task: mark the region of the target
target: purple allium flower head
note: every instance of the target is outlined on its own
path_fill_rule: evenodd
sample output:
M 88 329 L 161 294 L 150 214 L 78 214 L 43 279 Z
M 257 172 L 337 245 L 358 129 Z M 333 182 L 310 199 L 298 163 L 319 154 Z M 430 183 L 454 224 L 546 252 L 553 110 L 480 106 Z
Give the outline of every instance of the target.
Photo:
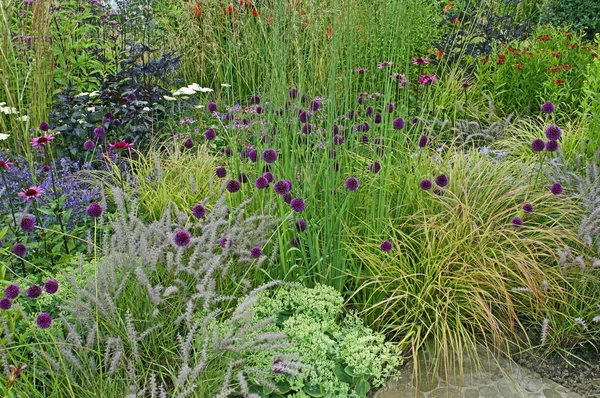
M 523 225 L 523 221 L 522 218 L 518 217 L 514 217 L 511 221 L 511 224 L 515 227 L 521 227 Z
M 131 102 L 135 101 L 137 98 L 136 94 L 134 93 L 132 93 L 128 95 L 127 100 Z
M 306 230 L 307 226 L 307 224 L 305 220 L 303 219 L 299 219 L 295 221 L 296 230 L 299 232 L 303 232 Z
M 555 109 L 555 107 L 553 103 L 549 101 L 546 101 L 545 103 L 541 105 L 541 111 L 544 113 L 548 114 L 552 113 Z
M 339 162 L 336 162 L 333 164 L 333 168 L 335 172 L 338 172 L 339 170 Z
M 43 312 L 37 316 L 36 321 L 37 326 L 42 329 L 45 329 L 51 326 L 52 320 L 51 316 L 47 313 Z
M 59 286 L 57 281 L 52 279 L 47 281 L 44 284 L 44 290 L 49 294 L 53 294 L 57 292 Z
M 312 124 L 308 123 L 304 123 L 301 128 L 301 129 L 304 134 L 308 134 L 312 132 L 314 127 Z
M 366 97 L 361 94 L 358 97 L 357 102 L 362 105 L 362 104 L 366 103 L 367 99 Z
M 105 118 L 102 120 L 102 124 L 106 125 L 110 124 L 110 120 L 111 122 L 110 118 Z
M 395 108 L 396 108 L 394 103 L 388 103 L 386 109 L 388 113 L 390 113 L 394 112 Z
M 180 247 L 184 247 L 188 245 L 190 243 L 191 237 L 188 231 L 184 230 L 177 230 L 173 236 L 173 241 L 176 245 Z
M 405 124 L 404 119 L 399 117 L 400 118 L 395 118 L 393 121 L 393 128 L 396 130 L 401 130 L 404 126 Z
M 562 193 L 563 191 L 563 186 L 559 183 L 555 183 L 551 185 L 550 190 L 554 195 L 558 195 Z
M 380 137 L 377 137 L 373 139 L 373 143 L 376 145 L 384 145 L 385 143 L 384 139 Z
M 321 105 L 319 101 L 315 100 L 311 101 L 309 108 L 311 111 L 318 111 L 320 109 Z
M 369 137 L 368 135 L 365 135 L 361 136 L 360 142 L 363 144 L 367 144 L 369 141 Z
M 337 152 L 336 150 L 333 150 L 329 151 L 328 155 L 330 159 L 335 159 L 337 156 Z M 334 138 L 334 143 L 335 141 L 335 136 Z
M 27 251 L 27 247 L 22 243 L 17 243 L 13 246 L 12 250 L 14 254 L 20 257 L 24 257 L 26 255 Z
M 268 148 L 264 150 L 262 154 L 262 159 L 266 162 L 270 164 L 275 162 L 277 158 L 277 153 L 274 149 L 270 148 Z
M 263 176 L 259 176 L 255 181 L 255 184 L 256 188 L 260 189 L 264 189 L 268 187 L 269 183 L 267 179 Z
M 272 369 L 275 374 L 281 374 L 285 373 L 286 369 L 286 366 L 283 360 L 279 359 L 278 359 L 274 361 L 272 365 Z
M 5 310 L 7 310 L 11 308 L 12 307 L 12 303 L 11 299 L 5 297 L 0 299 L 0 309 Z
M 333 134 L 335 135 L 339 135 L 340 133 L 340 127 L 336 124 L 334 124 L 333 127 Z
M 289 95 L 291 99 L 296 99 L 298 96 L 298 90 L 295 88 L 290 88 L 288 92 Z
M 95 145 L 93 141 L 89 140 L 86 140 L 83 145 L 85 150 L 89 151 L 93 150 Z
M 94 128 L 93 132 L 95 136 L 102 138 L 106 133 L 106 130 L 101 126 L 97 126 L 99 127 Z
M 257 162 L 257 158 L 258 154 L 256 149 L 250 149 L 247 153 L 248 158 L 254 163 L 255 162 Z
M 305 208 L 305 204 L 302 198 L 295 198 L 290 201 L 290 205 L 293 211 L 298 212 L 298 213 L 303 211 Z
M 531 146 L 532 150 L 536 152 L 540 152 L 544 150 L 545 148 L 545 144 L 543 140 L 538 138 L 532 141 Z
M 225 168 L 223 167 L 217 167 L 215 171 L 215 173 L 218 178 L 224 178 L 227 174 L 227 172 Z
M 441 191 L 439 187 L 435 187 L 437 188 L 434 188 L 433 193 L 437 195 L 441 195 L 442 192 Z
M 6 298 L 10 299 L 14 299 L 15 298 L 19 295 L 20 291 L 20 289 L 18 285 L 14 284 L 8 284 L 4 290 L 4 294 Z
M 106 112 L 104 115 L 104 118 L 112 118 L 113 116 L 114 115 L 110 112 Z
M 371 172 L 376 174 L 380 172 L 381 168 L 381 166 L 380 162 L 376 161 L 372 163 L 371 163 L 369 167 L 369 169 Z
M 31 232 L 34 230 L 35 226 L 35 222 L 33 218 L 28 216 L 27 217 L 23 217 L 20 223 L 20 225 L 21 229 L 25 232 Z
M 42 172 L 46 173 L 50 172 L 51 169 L 49 165 L 44 165 L 41 170 L 42 170 Z
M 365 121 L 362 125 L 362 129 L 359 131 L 368 132 L 370 129 L 370 125 L 366 122 Z
M 304 94 L 302 94 L 301 98 L 301 102 L 304 103 L 306 103 L 310 101 L 310 97 L 308 95 Z
M 428 190 L 431 189 L 432 185 L 432 181 L 428 179 L 424 179 L 420 181 L 420 188 L 424 190 Z
M 261 98 L 257 95 L 252 95 L 254 96 L 250 97 L 249 102 L 252 105 L 256 105 L 260 104 L 261 100 Z
M 29 298 L 33 299 L 39 297 L 42 293 L 42 288 L 38 285 L 35 284 L 26 289 L 26 296 Z
M 290 192 L 290 187 L 288 183 L 284 180 L 278 180 L 278 181 L 274 183 L 273 188 L 274 192 L 280 195 L 284 195 Z
M 216 133 L 213 128 L 208 128 L 204 133 L 205 138 L 210 141 L 211 140 L 212 140 L 216 137 Z
M 310 121 L 311 115 L 309 112 L 302 110 L 301 110 L 298 115 L 298 117 L 299 121 L 303 123 L 308 123 L 306 122 Z
M 262 250 L 259 246 L 255 246 L 251 248 L 250 252 L 250 256 L 255 259 L 260 257 L 262 254 Z
M 290 246 L 295 247 L 297 247 L 296 248 L 300 246 L 300 238 L 298 237 L 292 237 L 290 240 Z
M 226 185 L 226 188 L 229 192 L 234 193 L 240 190 L 241 186 L 240 182 L 236 180 L 229 180 Z
M 292 200 L 292 197 L 290 192 L 287 193 L 283 195 L 283 199 L 286 204 L 290 204 Z
M 114 119 L 113 121 L 113 125 L 116 127 L 119 127 L 121 123 L 122 122 L 118 119 Z
M 435 183 L 440 187 L 445 187 L 448 183 L 448 177 L 444 174 L 439 174 L 435 179 Z
M 412 124 L 414 125 L 418 123 L 419 119 L 418 117 L 413 117 L 411 121 Z
M 257 114 L 262 114 L 264 112 L 264 108 L 261 106 L 257 106 L 255 110 Z
M 374 108 L 372 106 L 368 106 L 365 110 L 366 115 L 369 116 L 373 114 L 374 112 Z
M 194 143 L 192 139 L 188 138 L 184 141 L 183 145 L 185 148 L 190 149 L 194 146 Z
M 50 127 L 48 123 L 46 121 L 42 121 L 39 126 L 39 130 L 44 131 L 44 132 L 48 131 Z
M 344 137 L 340 135 L 335 135 L 333 138 L 334 145 L 342 145 L 344 142 Z
M 558 141 L 552 140 L 550 140 L 545 143 L 545 149 L 550 152 L 554 152 L 558 150 L 559 146 Z
M 207 105 L 207 110 L 211 112 L 216 112 L 218 108 L 217 104 L 214 102 L 209 102 Z
M 274 177 L 272 173 L 271 172 L 267 172 L 263 174 L 263 177 L 270 183 L 274 181 Z
M 556 141 L 557 140 L 561 137 L 562 133 L 562 131 L 559 127 L 554 124 L 552 124 L 545 129 L 545 133 L 546 137 L 550 140 Z
M 240 173 L 238 177 L 238 180 L 242 183 L 248 183 L 249 180 L 248 176 L 244 173 Z
M 354 110 L 352 109 L 348 112 L 347 117 L 348 119 L 353 120 L 355 119 L 357 115 L 356 114 Z
M 374 115 L 373 120 L 375 124 L 380 124 L 382 121 L 382 116 L 379 112 Z
M 381 243 L 380 248 L 383 252 L 387 252 L 391 251 L 392 247 L 392 243 L 388 240 L 386 240 Z
M 201 218 L 205 216 L 206 212 L 206 211 L 205 207 L 201 204 L 197 204 L 192 207 L 192 215 L 197 218 Z
M 533 205 L 530 203 L 524 203 L 522 207 L 523 211 L 528 214 L 533 212 L 534 210 Z
M 349 177 L 346 181 L 345 184 L 346 188 L 351 191 L 353 191 L 357 190 L 359 186 L 359 182 L 357 178 L 353 177 Z
M 86 211 L 89 217 L 94 218 L 100 217 L 103 211 L 103 209 L 101 205 L 95 202 L 93 202 L 87 207 Z
M 224 249 L 227 248 L 231 247 L 233 242 L 231 242 L 233 241 L 226 236 L 223 236 L 219 241 L 219 243 L 220 247 Z
M 427 145 L 428 139 L 428 135 L 424 134 L 420 137 L 418 145 L 419 148 L 421 148 L 425 147 Z
M 225 150 L 225 154 L 227 157 L 231 157 L 232 156 L 232 152 L 231 148 L 226 148 Z

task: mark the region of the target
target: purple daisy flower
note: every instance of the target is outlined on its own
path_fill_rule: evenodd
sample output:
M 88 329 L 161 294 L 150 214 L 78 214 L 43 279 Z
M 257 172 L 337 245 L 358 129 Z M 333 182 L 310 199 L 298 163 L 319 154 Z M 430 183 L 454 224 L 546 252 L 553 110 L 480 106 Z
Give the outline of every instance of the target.
M 267 179 L 263 176 L 259 176 L 255 181 L 255 184 L 256 188 L 260 189 L 264 189 L 268 187 L 269 183 Z
M 223 167 L 217 167 L 215 171 L 217 177 L 220 178 L 224 178 L 227 174 L 227 172 L 225 168 Z
M 555 109 L 555 107 L 553 103 L 549 101 L 546 101 L 545 103 L 541 105 L 541 111 L 544 113 L 548 114 L 552 113 Z
M 93 202 L 87 207 L 86 211 L 89 217 L 94 218 L 100 217 L 103 211 L 103 209 L 101 205 L 95 202 Z
M 217 104 L 214 102 L 209 102 L 207 105 L 207 110 L 212 113 L 212 112 L 216 112 L 218 108 Z
M 518 217 L 515 217 L 511 220 L 511 224 L 515 227 L 521 227 L 523 225 L 523 221 L 522 218 Z
M 12 300 L 8 298 L 5 297 L 0 299 L 0 309 L 5 310 L 7 310 L 11 308 L 12 306 Z
M 212 140 L 216 137 L 216 133 L 213 128 L 208 128 L 204 133 L 205 138 L 210 141 L 211 140 Z
M 48 313 L 42 312 L 37 316 L 36 321 L 37 326 L 42 329 L 45 329 L 50 327 L 52 322 L 52 318 L 51 317 Z
M 381 166 L 380 162 L 376 161 L 372 163 L 371 163 L 369 167 L 369 170 L 374 173 L 376 174 L 380 172 L 381 168 Z
M 346 188 L 351 191 L 353 191 L 357 190 L 359 186 L 359 182 L 357 178 L 353 177 L 349 177 L 346 181 L 345 184 Z
M 439 174 L 435 179 L 435 183 L 440 187 L 445 187 L 448 183 L 448 177 L 444 174 Z
M 563 186 L 559 183 L 555 183 L 551 185 L 550 190 L 554 195 L 558 195 L 562 193 L 563 191 Z
M 295 198 L 290 201 L 290 205 L 293 211 L 298 212 L 298 213 L 303 211 L 305 208 L 305 204 L 302 198 Z
M 552 140 L 550 140 L 545 143 L 545 149 L 550 152 L 554 152 L 558 150 L 559 146 L 558 141 Z
M 538 138 L 539 139 L 534 139 L 531 144 L 531 146 L 532 150 L 536 152 L 540 152 L 544 150 L 545 148 L 545 144 L 543 140 Z
M 522 207 L 523 211 L 528 214 L 533 212 L 534 210 L 533 205 L 530 203 L 524 203 Z
M 6 298 L 10 299 L 14 299 L 15 298 L 19 295 L 20 291 L 20 289 L 18 285 L 14 284 L 8 284 L 4 290 L 4 294 Z
M 177 230 L 173 236 L 173 240 L 174 244 L 180 247 L 184 247 L 188 245 L 191 241 L 191 237 L 188 231 L 184 230 Z
M 205 216 L 206 212 L 206 211 L 205 207 L 201 204 L 197 204 L 192 207 L 192 215 L 197 218 L 201 218 Z
M 42 294 L 42 290 L 41 286 L 37 285 L 33 284 L 35 285 L 31 285 L 27 290 L 26 288 L 26 296 L 29 298 L 33 299 L 38 297 Z
M 263 151 L 262 155 L 262 159 L 266 162 L 270 164 L 276 161 L 278 155 L 276 151 L 272 148 L 268 148 Z
M 296 230 L 299 232 L 303 232 L 306 230 L 307 226 L 307 224 L 305 220 L 303 219 L 299 219 L 295 221 Z
M 13 246 L 12 250 L 14 254 L 20 257 L 24 257 L 26 255 L 27 251 L 27 247 L 22 243 L 17 243 Z
M 25 232 L 31 232 L 34 230 L 35 226 L 35 222 L 33 218 L 26 216 L 28 217 L 23 217 L 20 223 L 20 225 L 21 229 Z
M 234 193 L 240 190 L 241 186 L 240 182 L 236 180 L 229 180 L 226 185 L 226 189 L 231 193 Z
M 548 139 L 554 141 L 558 140 L 561 136 L 562 135 L 562 131 L 559 127 L 554 124 L 552 124 L 545 129 L 545 134 Z
M 258 246 L 253 246 L 250 251 L 250 255 L 251 257 L 256 259 L 260 257 L 262 254 L 262 249 Z
M 428 190 L 432 188 L 432 181 L 428 179 L 424 179 L 420 181 L 420 188 L 424 190 Z
M 53 294 L 57 292 L 59 286 L 57 281 L 52 279 L 47 281 L 44 284 L 44 290 L 49 294 Z
M 381 243 L 380 248 L 383 252 L 387 252 L 391 251 L 392 247 L 392 243 L 388 240 L 386 240 Z
M 404 127 L 405 123 L 404 119 L 399 117 L 400 118 L 395 118 L 393 121 L 393 128 L 396 130 L 400 130 Z

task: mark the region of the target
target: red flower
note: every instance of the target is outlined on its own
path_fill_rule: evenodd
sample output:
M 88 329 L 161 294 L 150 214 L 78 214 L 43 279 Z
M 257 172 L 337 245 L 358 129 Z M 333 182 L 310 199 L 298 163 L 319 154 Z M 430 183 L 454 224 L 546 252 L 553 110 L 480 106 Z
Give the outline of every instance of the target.
M 38 148 L 38 149 L 42 150 L 45 145 L 52 141 L 54 137 L 51 135 L 47 134 L 47 135 L 39 137 L 33 138 L 30 143 L 31 144 L 33 148 Z
M 108 144 L 111 149 L 115 149 L 119 150 L 124 149 L 129 149 L 133 147 L 133 144 L 125 141 L 118 141 L 113 144 L 112 144 L 109 142 Z
M 521 54 L 516 52 L 512 54 L 514 55 L 512 56 L 517 57 L 521 57 Z
M 563 55 L 562 54 L 562 53 L 555 51 L 554 51 L 550 54 L 555 57 L 558 58 Z
M 592 52 L 591 55 L 593 58 L 598 58 L 599 54 L 598 56 L 598 53 Z
M 444 10 L 445 12 L 446 10 L 446 12 L 450 10 L 452 6 L 452 4 L 449 0 L 448 3 L 445 5 Z
M 5 168 L 3 169 L 9 170 L 10 168 L 14 163 L 6 161 L 0 161 L 0 168 Z
M 270 25 L 271 25 L 273 20 L 272 17 L 265 17 L 265 21 Z
M 538 36 L 536 39 L 536 40 L 541 41 L 547 41 L 551 40 L 551 37 L 548 35 L 544 35 L 542 36 Z
M 233 7 L 234 6 L 230 5 L 225 9 L 224 14 L 229 14 L 233 13 Z
M 523 65 L 521 64 L 515 64 L 514 67 L 515 68 L 519 70 L 523 69 Z
M 436 59 L 437 57 L 437 59 L 441 59 L 443 56 L 443 51 L 441 49 L 437 49 Z
M 482 59 L 481 60 L 482 63 L 487 63 L 489 61 L 488 58 L 484 58 Z
M 255 17 L 259 17 L 262 15 L 260 14 L 255 10 L 257 9 L 252 9 L 252 15 Z
M 329 24 L 327 31 L 327 36 L 330 38 L 332 38 L 333 32 L 332 26 L 330 25 Z
M 203 4 L 199 3 L 195 6 L 195 7 L 191 9 L 192 13 L 194 14 L 195 18 L 199 18 L 202 14 L 202 10 Z
M 456 17 L 453 19 L 453 23 L 455 26 L 459 24 L 459 20 L 458 17 Z
M 558 85 L 563 83 L 563 80 L 559 79 L 554 79 L 554 83 Z
M 569 46 L 571 50 L 572 49 L 577 49 L 579 47 L 578 44 L 573 44 Z
M 23 191 L 18 193 L 17 195 L 24 198 L 23 202 L 27 202 L 28 200 L 39 196 L 45 193 L 45 191 L 42 187 L 32 186 L 27 189 L 23 190 Z

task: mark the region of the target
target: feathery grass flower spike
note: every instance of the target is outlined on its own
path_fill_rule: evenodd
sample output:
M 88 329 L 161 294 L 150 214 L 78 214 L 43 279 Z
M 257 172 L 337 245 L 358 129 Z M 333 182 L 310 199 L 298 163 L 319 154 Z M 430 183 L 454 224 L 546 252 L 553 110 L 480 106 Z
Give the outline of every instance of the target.
M 291 207 L 293 211 L 298 212 L 298 213 L 303 211 L 305 208 L 306 207 L 304 202 L 302 198 L 295 198 L 290 200 L 290 207 Z
M 173 241 L 176 245 L 180 247 L 184 247 L 188 245 L 190 242 L 191 238 L 189 232 L 185 230 L 180 230 L 176 231 L 173 237 Z
M 192 215 L 197 218 L 201 218 L 205 216 L 206 212 L 206 210 L 204 206 L 200 204 L 197 204 L 192 207 Z
M 392 243 L 388 240 L 385 241 L 380 244 L 380 248 L 383 252 L 387 252 L 391 251 L 392 247 Z
M 15 298 L 19 295 L 20 291 L 20 289 L 18 285 L 14 284 L 9 284 L 4 290 L 4 294 L 6 298 L 10 299 L 14 299 Z
M 94 218 L 100 217 L 103 211 L 103 209 L 101 205 L 95 202 L 93 202 L 87 207 L 86 211 L 89 217 Z
M 31 232 L 34 230 L 35 224 L 34 219 L 31 217 L 26 216 L 28 217 L 23 217 L 20 223 L 20 225 L 21 229 L 25 232 Z
M 27 247 L 22 243 L 17 243 L 13 246 L 12 250 L 14 254 L 20 257 L 24 257 L 26 255 L 27 251 Z
M 51 316 L 47 313 L 43 312 L 37 316 L 36 321 L 37 326 L 42 329 L 45 329 L 51 326 L 52 320 Z
M 32 199 L 40 196 L 46 192 L 43 188 L 35 186 L 30 186 L 29 188 L 22 191 L 17 194 L 19 197 L 23 197 L 24 198 L 23 202 L 27 202 L 30 199 Z
M 345 184 L 346 188 L 351 191 L 353 191 L 357 190 L 359 186 L 359 182 L 357 178 L 353 177 L 349 177 L 346 181 Z

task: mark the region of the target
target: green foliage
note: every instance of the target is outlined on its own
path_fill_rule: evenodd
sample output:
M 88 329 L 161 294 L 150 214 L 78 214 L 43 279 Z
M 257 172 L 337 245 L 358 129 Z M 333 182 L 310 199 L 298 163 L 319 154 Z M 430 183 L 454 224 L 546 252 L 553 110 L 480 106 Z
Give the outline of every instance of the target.
M 364 326 L 362 321 L 353 313 L 344 314 L 342 296 L 332 287 L 317 284 L 314 288 L 305 288 L 283 287 L 272 293 L 266 292 L 262 293 L 254 307 L 256 319 L 262 319 L 271 315 L 276 319 L 274 331 L 285 333 L 294 345 L 290 348 L 282 349 L 275 353 L 255 353 L 248 360 L 256 366 L 268 372 L 277 360 L 283 361 L 284 370 L 282 374 L 276 375 L 274 381 L 286 391 L 280 391 L 283 395 L 274 392 L 262 396 L 277 397 L 364 397 L 374 387 L 382 386 L 385 381 L 396 374 L 396 370 L 402 362 L 398 352 L 390 343 L 384 343 L 384 336 Z M 285 358 L 295 357 L 300 361 L 310 365 L 295 371 L 293 361 Z
M 565 26 L 576 31 L 584 31 L 588 39 L 592 39 L 596 33 L 600 33 L 600 3 L 595 0 L 545 0 L 541 17 L 542 21 L 546 23 L 551 23 L 556 26 Z

